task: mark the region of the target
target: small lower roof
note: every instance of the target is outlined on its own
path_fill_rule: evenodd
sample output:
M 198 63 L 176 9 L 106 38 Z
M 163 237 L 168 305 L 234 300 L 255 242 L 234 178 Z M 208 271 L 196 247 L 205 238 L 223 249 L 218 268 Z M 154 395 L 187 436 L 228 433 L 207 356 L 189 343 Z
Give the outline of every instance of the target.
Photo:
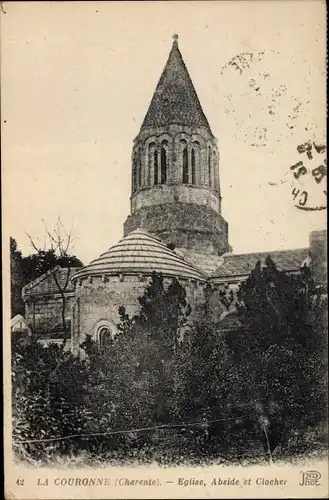
M 28 332 L 29 336 L 31 334 L 31 330 L 26 320 L 22 315 L 18 314 L 12 318 L 11 321 L 11 330 L 14 331 L 24 331 Z
M 297 271 L 308 256 L 309 252 L 309 248 L 302 248 L 304 249 L 299 249 L 276 251 L 262 252 L 246 254 L 228 254 L 223 256 L 223 263 L 212 273 L 212 277 L 219 277 L 243 275 L 249 274 L 255 267 L 258 261 L 264 263 L 268 256 L 272 259 L 280 271 Z
M 249 275 L 259 260 L 264 263 L 268 256 L 273 260 L 279 270 L 290 272 L 298 270 L 309 256 L 309 248 L 301 248 L 299 249 L 259 252 L 242 254 L 227 253 L 221 256 L 207 255 L 197 252 L 193 252 L 182 249 L 177 249 L 177 252 L 185 258 L 192 265 L 204 273 L 210 278 L 217 279 L 215 278 L 243 277 Z

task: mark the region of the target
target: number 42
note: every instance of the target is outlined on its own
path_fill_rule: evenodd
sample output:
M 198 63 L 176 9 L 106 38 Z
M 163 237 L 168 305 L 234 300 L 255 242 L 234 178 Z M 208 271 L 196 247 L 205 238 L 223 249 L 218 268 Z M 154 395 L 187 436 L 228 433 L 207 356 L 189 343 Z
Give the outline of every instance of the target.
M 24 479 L 20 478 L 19 477 L 16 481 L 16 484 L 19 486 L 24 486 Z

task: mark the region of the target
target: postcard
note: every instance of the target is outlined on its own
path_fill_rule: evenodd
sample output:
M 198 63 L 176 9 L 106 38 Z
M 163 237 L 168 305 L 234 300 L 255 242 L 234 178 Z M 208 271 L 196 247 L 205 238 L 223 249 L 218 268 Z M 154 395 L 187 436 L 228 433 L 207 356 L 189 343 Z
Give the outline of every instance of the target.
M 1 2 L 1 117 L 2 139 L 4 413 L 5 419 L 5 492 L 7 500 L 181 498 L 319 498 L 328 495 L 328 388 L 327 271 L 326 8 L 322 0 L 123 2 Z

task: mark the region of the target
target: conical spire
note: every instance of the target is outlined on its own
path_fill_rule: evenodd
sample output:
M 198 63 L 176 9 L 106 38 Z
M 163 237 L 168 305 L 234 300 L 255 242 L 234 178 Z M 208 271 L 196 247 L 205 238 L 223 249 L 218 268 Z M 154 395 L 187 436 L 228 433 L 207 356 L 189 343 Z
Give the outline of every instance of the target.
M 186 125 L 196 127 L 204 126 L 211 132 L 209 124 L 202 108 L 178 46 L 178 35 L 173 36 L 173 45 L 166 64 L 156 88 L 147 113 L 142 124 L 141 130 L 149 127 L 158 126 L 166 126 L 172 124 Z

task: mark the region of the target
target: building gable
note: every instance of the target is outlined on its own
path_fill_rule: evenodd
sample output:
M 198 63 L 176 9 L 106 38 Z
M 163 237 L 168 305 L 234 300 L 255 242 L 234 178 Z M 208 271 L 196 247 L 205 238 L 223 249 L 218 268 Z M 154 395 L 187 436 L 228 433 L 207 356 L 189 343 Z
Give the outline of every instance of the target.
M 62 290 L 65 288 L 65 293 L 74 293 L 75 288 L 71 281 L 71 278 L 76 271 L 81 268 L 77 267 L 65 268 L 58 266 L 52 270 L 48 271 L 23 287 L 22 291 L 22 295 L 23 299 L 28 297 L 37 296 L 54 295 L 60 293 L 59 288 L 54 277 L 54 272 L 59 285 Z

